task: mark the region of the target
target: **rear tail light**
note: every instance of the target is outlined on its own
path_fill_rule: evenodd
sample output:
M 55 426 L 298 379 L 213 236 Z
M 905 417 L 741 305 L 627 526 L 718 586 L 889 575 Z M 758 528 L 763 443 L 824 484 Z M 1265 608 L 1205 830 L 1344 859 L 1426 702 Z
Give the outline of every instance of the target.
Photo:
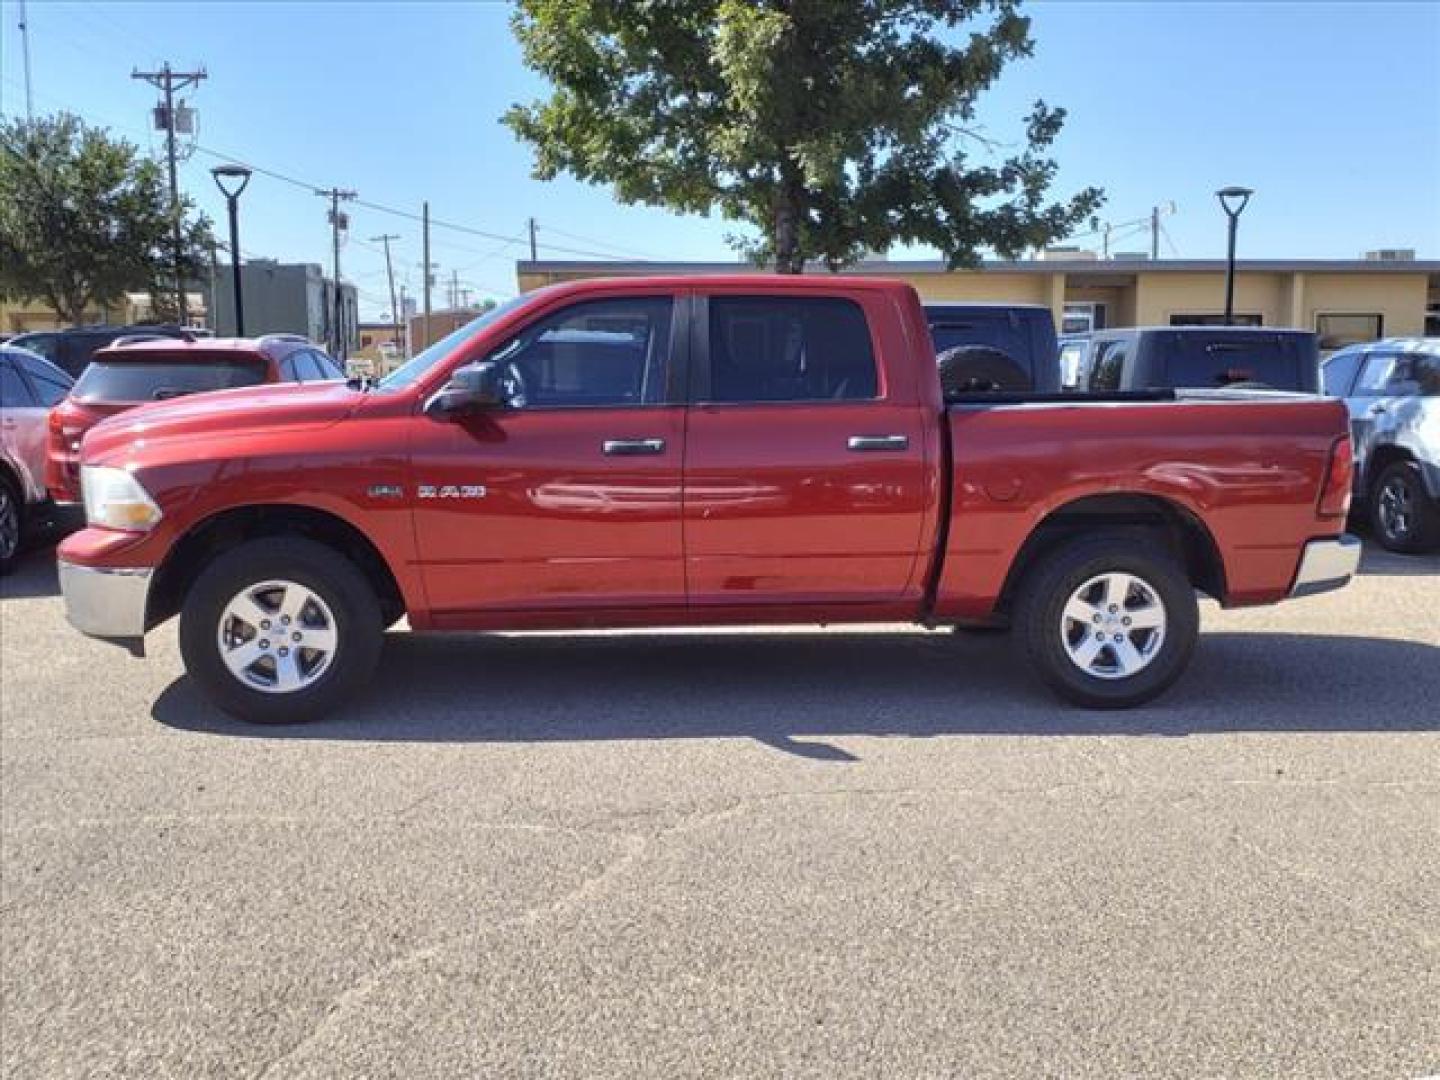
M 1319 517 L 1342 518 L 1349 513 L 1353 484 L 1353 458 L 1351 437 L 1347 434 L 1336 441 L 1331 451 L 1317 509 Z

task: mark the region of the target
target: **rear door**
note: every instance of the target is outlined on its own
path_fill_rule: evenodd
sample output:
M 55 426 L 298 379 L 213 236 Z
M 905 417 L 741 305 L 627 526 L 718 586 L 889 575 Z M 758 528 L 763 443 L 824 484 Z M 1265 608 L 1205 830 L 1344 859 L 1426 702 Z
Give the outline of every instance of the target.
M 1352 396 L 1346 400 L 1350 413 L 1356 472 L 1362 486 L 1356 489 L 1362 492 L 1372 478 L 1366 474 L 1367 464 L 1375 448 L 1390 427 L 1393 413 L 1401 403 L 1397 385 L 1400 381 L 1400 365 L 1402 354 L 1393 348 L 1379 347 L 1368 351 L 1356 380 Z
M 692 606 L 895 601 L 918 591 L 918 556 L 930 492 L 926 456 L 926 418 L 918 403 L 904 337 L 876 335 L 874 328 L 897 323 L 887 294 L 819 295 L 802 291 L 750 295 L 741 288 L 711 290 L 697 300 L 684 483 L 684 529 L 689 598 Z

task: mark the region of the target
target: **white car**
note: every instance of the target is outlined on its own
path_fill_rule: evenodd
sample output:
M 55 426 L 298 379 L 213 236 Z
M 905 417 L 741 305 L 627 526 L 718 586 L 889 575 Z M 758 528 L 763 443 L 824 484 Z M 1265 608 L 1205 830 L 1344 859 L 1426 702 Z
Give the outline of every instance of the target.
M 1440 547 L 1440 338 L 1386 339 L 1348 347 L 1333 354 L 1322 364 L 1321 377 L 1324 393 L 1345 399 L 1350 417 L 1355 456 L 1355 507 L 1366 512 L 1376 538 L 1388 549 L 1403 552 L 1418 552 Z
M 68 375 L 38 355 L 21 348 L 0 345 L 0 575 L 11 569 L 18 555 L 33 511 L 48 501 L 44 480 L 48 415 L 51 407 L 66 396 L 74 382 Z

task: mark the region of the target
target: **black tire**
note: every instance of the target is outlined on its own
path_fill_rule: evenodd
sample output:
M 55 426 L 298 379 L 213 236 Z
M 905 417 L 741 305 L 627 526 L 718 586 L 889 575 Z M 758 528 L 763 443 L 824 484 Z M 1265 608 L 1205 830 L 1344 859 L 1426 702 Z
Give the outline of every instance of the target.
M 383 617 L 375 590 L 360 570 L 339 551 L 297 536 L 259 539 L 242 544 L 218 556 L 196 579 L 185 599 L 180 617 L 180 645 L 187 672 L 218 707 L 238 719 L 265 724 L 309 721 L 332 711 L 365 685 L 378 663 L 383 641 Z M 275 580 L 297 583 L 321 599 L 333 615 L 335 646 L 327 667 L 308 685 L 283 694 L 252 688 L 231 672 L 222 657 L 219 636 L 221 617 L 232 600 L 246 588 Z
M 1392 551 L 1410 554 L 1425 552 L 1440 546 L 1440 505 L 1428 495 L 1417 464 L 1411 460 L 1394 461 L 1380 473 L 1370 491 L 1367 503 L 1370 528 L 1376 539 L 1386 548 Z M 1395 505 L 1387 500 L 1392 498 L 1405 500 L 1409 512 L 1397 514 Z
M 1132 533 L 1112 532 L 1071 540 L 1040 558 L 1026 573 L 1017 598 L 1015 624 L 1018 637 L 1045 683 L 1064 699 L 1089 708 L 1116 709 L 1132 707 L 1152 700 L 1175 682 L 1187 667 L 1198 636 L 1199 614 L 1195 591 L 1184 571 L 1161 544 Z M 1132 675 L 1106 678 L 1083 669 L 1071 658 L 1065 635 L 1088 639 L 1090 630 L 1078 634 L 1079 624 L 1065 620 L 1064 610 L 1074 594 L 1091 579 L 1108 573 L 1123 573 L 1135 577 L 1164 604 L 1164 632 L 1157 640 L 1150 638 L 1151 631 L 1123 630 L 1128 640 L 1143 647 L 1155 640 L 1153 655 Z M 1119 659 L 1115 652 L 1101 653 L 1094 665 L 1115 670 Z M 1109 606 L 1102 604 L 1098 610 L 1104 619 Z M 1144 590 L 1136 590 L 1137 604 Z
M 8 574 L 14 569 L 24 545 L 26 522 L 26 508 L 23 496 L 16 485 L 6 475 L 0 475 L 0 575 Z

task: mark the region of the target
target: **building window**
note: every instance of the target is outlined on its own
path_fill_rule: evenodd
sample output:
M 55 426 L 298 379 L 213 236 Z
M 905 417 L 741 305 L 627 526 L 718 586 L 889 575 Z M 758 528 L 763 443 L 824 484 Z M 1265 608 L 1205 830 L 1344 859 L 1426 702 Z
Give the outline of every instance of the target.
M 1103 302 L 1067 302 L 1064 307 L 1061 334 L 1084 333 L 1105 329 L 1107 325 L 1107 305 Z
M 1226 322 L 1224 313 L 1208 312 L 1198 312 L 1194 313 L 1172 313 L 1169 318 L 1169 325 L 1174 327 L 1187 326 L 1225 326 Z M 1232 315 L 1231 324 L 1237 326 L 1259 327 L 1263 325 L 1262 314 L 1250 312 L 1237 312 Z
M 1319 338 L 1318 348 L 1322 351 L 1334 351 L 1349 345 L 1377 340 L 1383 336 L 1383 317 L 1379 314 L 1347 313 L 1322 313 L 1315 316 L 1315 328 Z

